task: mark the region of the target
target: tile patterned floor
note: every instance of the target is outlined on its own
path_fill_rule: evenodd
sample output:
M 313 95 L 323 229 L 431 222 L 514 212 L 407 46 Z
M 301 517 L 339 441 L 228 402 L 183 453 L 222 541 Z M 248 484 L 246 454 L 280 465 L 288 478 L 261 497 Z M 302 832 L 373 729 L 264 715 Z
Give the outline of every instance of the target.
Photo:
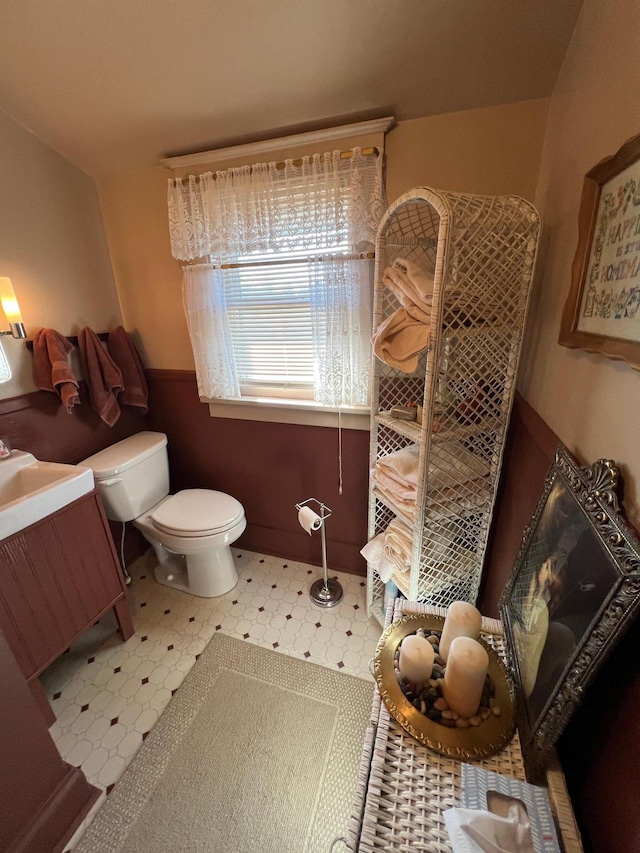
M 214 599 L 197 598 L 157 584 L 153 578 L 153 550 L 149 551 L 129 568 L 133 579 L 130 598 L 136 634 L 124 643 L 120 640 L 112 613 L 105 616 L 41 676 L 57 718 L 50 731 L 63 758 L 74 766 L 80 766 L 91 783 L 109 792 L 216 631 L 274 650 L 364 678 L 371 678 L 368 666 L 380 634 L 380 626 L 366 618 L 364 579 L 352 575 L 336 573 L 345 593 L 339 605 L 326 611 L 311 604 L 308 594 L 309 585 L 322 573 L 317 567 L 233 549 L 240 580 L 232 592 Z

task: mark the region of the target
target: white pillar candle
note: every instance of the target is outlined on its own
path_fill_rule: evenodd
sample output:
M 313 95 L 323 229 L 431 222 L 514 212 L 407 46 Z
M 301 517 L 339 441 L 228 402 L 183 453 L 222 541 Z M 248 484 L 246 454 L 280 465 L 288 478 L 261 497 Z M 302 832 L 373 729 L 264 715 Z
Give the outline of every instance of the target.
M 477 713 L 484 685 L 489 662 L 488 654 L 485 648 L 475 640 L 467 637 L 456 637 L 452 642 L 444 676 L 443 694 L 451 710 L 466 718 L 472 717 Z
M 400 648 L 400 653 L 398 666 L 402 675 L 406 680 L 415 684 L 424 684 L 431 677 L 434 663 L 434 655 L 433 646 L 423 636 L 411 635 L 404 638 Z
M 479 611 L 472 605 L 463 601 L 452 602 L 448 609 L 439 646 L 439 654 L 446 662 L 452 641 L 457 637 L 467 637 L 477 640 L 481 630 L 482 617 Z

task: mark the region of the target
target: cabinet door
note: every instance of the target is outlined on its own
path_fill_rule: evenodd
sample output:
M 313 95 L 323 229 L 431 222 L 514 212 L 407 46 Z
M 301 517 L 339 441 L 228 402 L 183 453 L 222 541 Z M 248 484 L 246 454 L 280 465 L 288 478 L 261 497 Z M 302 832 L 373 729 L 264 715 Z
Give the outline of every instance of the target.
M 0 543 L 0 625 L 26 678 L 39 673 L 63 651 L 123 594 L 123 582 L 96 493 L 83 497 L 51 516 Z

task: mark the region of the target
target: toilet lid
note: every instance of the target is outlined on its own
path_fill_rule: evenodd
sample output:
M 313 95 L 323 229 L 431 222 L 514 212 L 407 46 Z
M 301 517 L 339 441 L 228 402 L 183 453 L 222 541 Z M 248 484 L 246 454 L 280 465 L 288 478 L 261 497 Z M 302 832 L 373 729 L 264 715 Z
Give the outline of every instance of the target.
M 166 499 L 151 515 L 152 522 L 160 529 L 166 532 L 184 536 L 205 536 L 225 530 L 237 523 L 244 514 L 244 509 L 238 500 L 220 491 L 201 489 L 191 489 L 182 491 Z

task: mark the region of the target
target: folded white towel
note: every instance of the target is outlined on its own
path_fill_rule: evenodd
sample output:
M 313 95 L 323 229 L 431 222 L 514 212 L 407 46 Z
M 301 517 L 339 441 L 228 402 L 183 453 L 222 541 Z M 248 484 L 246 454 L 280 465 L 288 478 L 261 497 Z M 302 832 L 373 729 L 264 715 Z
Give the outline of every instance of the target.
M 395 493 L 387 489 L 374 478 L 374 482 L 376 490 L 387 503 L 405 517 L 412 521 L 415 515 L 416 505 L 415 498 L 406 500 L 398 497 Z
M 393 566 L 395 570 L 403 574 L 407 573 L 409 571 L 410 565 L 402 556 L 389 545 L 386 543 L 383 549 L 383 554 Z
M 419 453 L 420 449 L 418 445 L 412 444 L 391 453 L 381 458 L 377 463 L 376 467 L 379 471 L 383 471 L 387 477 L 396 482 L 401 486 L 412 488 L 415 492 L 417 485 L 419 461 Z
M 416 496 L 416 486 L 403 484 L 396 480 L 387 473 L 387 469 L 383 468 L 374 468 L 371 472 L 371 478 L 377 487 L 384 489 L 387 492 L 394 495 L 395 499 L 399 501 L 411 501 L 415 502 Z
M 388 526 L 385 532 L 385 545 L 393 550 L 405 564 L 408 568 L 411 560 L 412 548 L 412 533 L 406 525 L 398 519 L 394 519 Z
M 429 487 L 435 489 L 453 488 L 463 483 L 486 476 L 489 472 L 489 466 L 486 461 L 467 449 L 457 439 L 445 442 L 432 444 L 431 460 L 429 468 Z

